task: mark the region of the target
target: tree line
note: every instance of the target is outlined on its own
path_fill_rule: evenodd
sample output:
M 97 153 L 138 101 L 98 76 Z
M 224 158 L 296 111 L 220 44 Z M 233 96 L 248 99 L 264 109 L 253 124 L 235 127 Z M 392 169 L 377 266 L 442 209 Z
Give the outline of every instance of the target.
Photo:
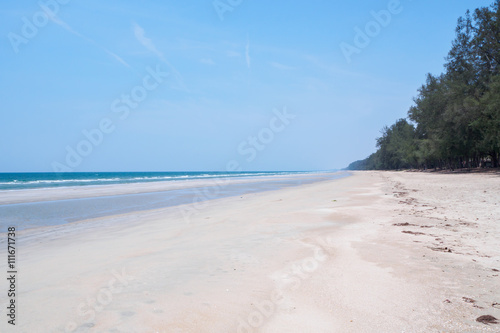
M 426 82 L 419 88 L 417 97 L 414 98 L 414 105 L 409 109 L 407 118 L 397 120 L 393 125 L 384 127 L 381 132 L 382 136 L 376 139 L 377 151 L 365 159 L 351 163 L 347 169 L 354 170 L 425 169 L 449 169 L 487 167 L 499 167 L 500 149 L 500 0 L 496 0 L 491 6 L 476 9 L 472 14 L 468 11 L 464 17 L 459 18 L 454 41 L 446 59 L 445 72 L 436 77 L 428 73 Z

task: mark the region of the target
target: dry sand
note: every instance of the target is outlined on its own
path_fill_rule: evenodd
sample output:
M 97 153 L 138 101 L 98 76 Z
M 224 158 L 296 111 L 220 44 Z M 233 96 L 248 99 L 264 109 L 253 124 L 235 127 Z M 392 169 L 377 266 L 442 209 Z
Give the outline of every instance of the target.
M 18 234 L 18 311 L 16 330 L 12 330 L 4 314 L 0 324 L 0 332 L 366 332 L 500 332 L 500 325 L 476 322 L 476 318 L 487 314 L 500 319 L 500 176 L 496 174 L 445 174 L 394 172 L 358 172 L 352 177 L 237 197 L 214 200 L 191 207 L 177 207 L 110 217 L 44 229 L 23 231 Z M 2 234 L 1 245 L 2 270 L 6 271 L 6 235 Z M 188 219 L 182 210 L 191 212 Z

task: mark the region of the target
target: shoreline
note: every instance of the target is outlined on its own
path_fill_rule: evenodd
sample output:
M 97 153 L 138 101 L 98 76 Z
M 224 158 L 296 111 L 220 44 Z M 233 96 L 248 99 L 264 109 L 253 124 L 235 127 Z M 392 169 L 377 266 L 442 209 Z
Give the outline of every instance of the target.
M 97 219 L 80 223 L 80 228 L 54 228 L 58 232 L 19 235 L 19 248 L 22 253 L 18 265 L 22 275 L 18 329 L 32 332 L 42 327 L 47 331 L 99 332 L 114 329 L 126 332 L 344 332 L 461 331 L 494 332 L 500 325 L 486 325 L 475 320 L 483 314 L 500 318 L 500 293 L 498 289 L 500 264 L 499 205 L 500 177 L 472 174 L 457 175 L 368 171 L 353 172 L 353 176 L 235 197 L 217 199 L 200 203 L 188 222 L 184 220 L 179 206 Z M 6 322 L 2 320 L 0 327 L 7 332 Z
M 219 186 L 227 180 L 230 184 L 238 184 L 259 182 L 264 180 L 283 179 L 288 179 L 300 177 L 309 178 L 320 177 L 323 175 L 348 174 L 348 171 L 336 171 L 334 172 L 321 172 L 292 175 L 252 176 L 238 177 L 229 177 L 202 179 L 193 179 L 162 181 L 96 185 L 52 187 L 27 189 L 5 190 L 0 190 L 0 206 L 10 204 L 71 199 L 89 198 L 107 196 L 160 192 L 178 189 L 184 189 L 207 186 Z
M 144 212 L 152 210 L 189 204 L 200 204 L 200 202 L 234 196 L 240 196 L 264 191 L 268 191 L 331 179 L 346 177 L 350 173 L 340 172 L 335 173 L 320 173 L 303 175 L 240 177 L 242 178 L 216 178 L 208 180 L 191 180 L 168 182 L 89 186 L 60 188 L 50 188 L 43 191 L 33 190 L 19 190 L 15 198 L 4 192 L 0 192 L 0 202 L 10 200 L 16 203 L 0 204 L 0 213 L 3 217 L 0 223 L 1 231 L 12 225 L 16 225 L 18 230 L 35 229 L 40 227 L 61 225 L 103 217 L 109 217 L 131 213 Z M 193 209 L 185 210 L 188 216 L 192 214 Z

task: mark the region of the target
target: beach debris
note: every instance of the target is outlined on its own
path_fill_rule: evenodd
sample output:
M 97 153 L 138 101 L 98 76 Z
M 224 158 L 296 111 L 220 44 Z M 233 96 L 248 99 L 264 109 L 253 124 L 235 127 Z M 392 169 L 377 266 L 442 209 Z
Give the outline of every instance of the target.
M 493 267 L 492 271 L 497 272 L 499 272 L 499 270 L 494 268 Z
M 394 226 L 416 226 L 418 225 L 407 223 L 409 222 L 406 222 L 402 223 L 396 223 L 392 225 Z
M 500 303 L 494 302 L 493 304 L 492 302 L 492 307 L 499 308 L 500 308 Z
M 400 204 L 404 204 L 411 205 L 412 204 L 417 200 L 413 198 L 409 198 L 403 201 L 399 201 L 398 203 Z
M 424 233 L 420 232 L 406 231 L 407 230 L 401 232 L 404 233 L 415 235 L 425 235 Z
M 498 319 L 490 315 L 482 315 L 475 320 L 478 322 L 480 322 L 487 325 L 492 324 L 498 324 Z
M 462 300 L 467 303 L 475 303 L 476 301 L 474 299 L 466 297 L 462 297 Z
M 437 251 L 450 253 L 453 251 L 450 248 L 446 247 L 430 247 L 428 248 L 434 251 Z
M 446 303 L 453 303 L 448 299 L 447 299 L 442 302 Z

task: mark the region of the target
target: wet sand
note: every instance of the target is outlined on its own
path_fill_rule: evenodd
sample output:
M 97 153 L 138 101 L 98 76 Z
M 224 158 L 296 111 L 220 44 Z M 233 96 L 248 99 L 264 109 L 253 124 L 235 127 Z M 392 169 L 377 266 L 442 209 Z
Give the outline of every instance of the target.
M 186 204 L 198 203 L 204 201 L 265 191 L 274 190 L 322 181 L 340 178 L 348 176 L 348 172 L 333 172 L 329 173 L 311 173 L 297 174 L 292 177 L 285 175 L 216 178 L 200 180 L 183 180 L 156 182 L 72 187 L 61 187 L 41 189 L 13 190 L 0 191 L 0 230 L 5 230 L 8 226 L 15 225 L 18 231 L 27 229 L 58 225 L 103 217 L 157 209 Z M 195 209 L 189 208 L 184 213 L 187 219 Z
M 397 172 L 357 172 L 352 177 L 174 207 L 131 213 L 53 227 L 22 231 L 17 234 L 18 306 L 16 330 L 12 330 L 5 317 L 0 323 L 1 332 L 341 332 L 498 332 L 500 325 L 477 322 L 478 317 L 488 315 L 500 318 L 500 236 L 500 177 L 494 174 L 441 174 Z M 6 258 L 6 235 L 2 234 L 0 256 Z

